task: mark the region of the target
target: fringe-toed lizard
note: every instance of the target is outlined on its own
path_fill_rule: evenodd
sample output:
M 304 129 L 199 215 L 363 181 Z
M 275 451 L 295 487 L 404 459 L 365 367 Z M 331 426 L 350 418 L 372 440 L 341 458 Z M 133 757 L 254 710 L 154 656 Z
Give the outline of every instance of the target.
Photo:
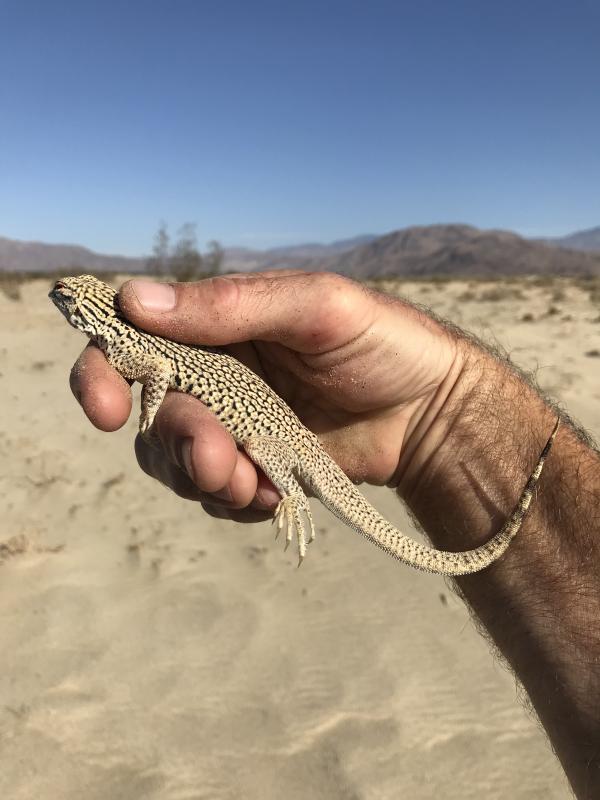
M 211 410 L 253 461 L 258 465 L 283 497 L 274 513 L 279 531 L 286 523 L 286 543 L 296 531 L 300 563 L 305 556 L 307 541 L 302 512 L 306 515 L 310 532 L 308 542 L 314 541 L 315 531 L 309 504 L 301 484 L 313 492 L 334 515 L 396 559 L 424 571 L 453 576 L 476 572 L 490 565 L 502 555 L 521 526 L 558 428 L 558 421 L 512 513 L 501 530 L 485 545 L 461 553 L 441 551 L 415 541 L 391 525 L 368 502 L 341 469 L 325 451 L 316 436 L 306 428 L 283 400 L 254 372 L 220 349 L 185 345 L 144 332 L 127 321 L 120 312 L 116 293 L 111 287 L 90 275 L 58 280 L 49 296 L 73 327 L 83 332 L 102 349 L 108 361 L 124 378 L 136 380 L 143 384 L 140 432 L 147 435 L 168 389 L 187 393 L 197 398 Z

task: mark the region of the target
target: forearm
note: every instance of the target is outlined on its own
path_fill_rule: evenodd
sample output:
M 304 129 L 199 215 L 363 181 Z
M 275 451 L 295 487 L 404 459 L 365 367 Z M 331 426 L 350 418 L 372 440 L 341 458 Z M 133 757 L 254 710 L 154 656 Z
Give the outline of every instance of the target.
M 600 458 L 566 423 L 559 430 L 526 521 L 502 560 L 483 572 L 457 579 L 458 587 L 524 685 L 579 798 L 600 796 Z M 496 532 L 507 518 L 552 429 L 556 415 L 528 385 L 502 363 L 468 343 L 466 365 L 445 403 L 447 409 L 427 430 L 414 458 L 405 467 L 399 488 L 436 547 L 455 551 L 480 545 Z M 418 453 L 428 454 L 419 464 Z

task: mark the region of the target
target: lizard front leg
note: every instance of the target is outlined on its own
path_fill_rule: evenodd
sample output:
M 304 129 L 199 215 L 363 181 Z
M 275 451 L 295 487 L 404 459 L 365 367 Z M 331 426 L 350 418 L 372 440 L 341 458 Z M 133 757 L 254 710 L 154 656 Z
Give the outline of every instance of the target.
M 242 443 L 247 454 L 261 469 L 282 495 L 282 499 L 276 509 L 274 518 L 277 522 L 278 534 L 286 523 L 286 549 L 291 541 L 294 529 L 297 537 L 299 560 L 299 565 L 305 556 L 307 543 L 302 512 L 306 515 L 310 531 L 308 542 L 312 542 L 315 537 L 315 530 L 308 499 L 293 473 L 298 466 L 298 456 L 292 447 L 273 437 L 252 437 Z
M 117 354 L 110 355 L 109 361 L 119 372 L 123 377 L 136 380 L 143 385 L 139 426 L 140 433 L 145 436 L 153 424 L 156 415 L 172 382 L 172 368 L 170 363 L 167 359 L 157 356 L 142 353 L 128 354 Z

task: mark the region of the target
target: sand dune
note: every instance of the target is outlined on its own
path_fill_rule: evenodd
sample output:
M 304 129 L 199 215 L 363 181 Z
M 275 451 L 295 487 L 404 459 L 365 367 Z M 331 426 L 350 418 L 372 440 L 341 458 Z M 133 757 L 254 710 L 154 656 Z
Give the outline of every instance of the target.
M 299 571 L 292 553 L 284 554 L 268 525 L 240 526 L 206 517 L 199 506 L 179 500 L 143 475 L 135 464 L 132 447 L 135 419 L 117 434 L 100 434 L 87 424 L 68 391 L 67 371 L 84 343 L 50 306 L 44 281 L 25 284 L 21 302 L 0 296 L 2 417 L 0 423 L 0 450 L 3 512 L 0 524 L 0 795 L 13 800 L 64 799 L 185 800 L 249 798 L 353 800 L 506 798 L 563 800 L 571 793 L 537 723 L 520 707 L 513 677 L 493 660 L 461 604 L 442 580 L 402 567 L 337 522 L 314 502 L 319 539 Z M 504 344 L 523 367 L 537 368 L 538 380 L 597 436 L 600 430 L 600 321 L 600 305 L 586 288 L 571 282 L 495 284 L 403 283 L 402 292 L 481 334 Z M 392 491 L 368 489 L 368 495 L 391 521 L 409 526 L 401 506 Z

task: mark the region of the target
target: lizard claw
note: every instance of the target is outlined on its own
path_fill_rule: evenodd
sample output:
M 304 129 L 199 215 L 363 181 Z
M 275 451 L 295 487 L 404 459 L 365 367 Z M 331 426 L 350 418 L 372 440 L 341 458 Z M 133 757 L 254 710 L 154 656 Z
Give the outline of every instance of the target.
M 277 526 L 276 539 L 286 523 L 286 539 L 285 550 L 287 550 L 295 531 L 298 545 L 299 566 L 304 558 L 306 553 L 307 544 L 313 541 L 315 537 L 314 525 L 307 499 L 304 495 L 292 494 L 283 498 L 276 507 L 273 521 L 277 520 Z M 306 515 L 310 531 L 308 543 L 306 537 L 305 525 L 302 518 L 302 511 Z

